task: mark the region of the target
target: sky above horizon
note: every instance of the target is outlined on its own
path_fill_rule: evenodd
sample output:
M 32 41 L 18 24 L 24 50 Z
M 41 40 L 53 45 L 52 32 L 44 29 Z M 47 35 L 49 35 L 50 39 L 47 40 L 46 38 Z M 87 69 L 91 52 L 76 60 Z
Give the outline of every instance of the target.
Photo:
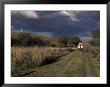
M 55 37 L 70 36 L 78 36 L 82 39 L 80 40 L 87 40 L 91 39 L 90 34 L 91 31 L 96 29 L 100 29 L 100 11 L 73 11 L 69 10 L 65 11 L 61 10 L 62 11 L 38 11 L 29 10 L 25 11 L 11 11 L 11 30 L 16 32 L 21 30 L 22 27 L 23 32 L 27 32 L 36 33 L 40 35 Z

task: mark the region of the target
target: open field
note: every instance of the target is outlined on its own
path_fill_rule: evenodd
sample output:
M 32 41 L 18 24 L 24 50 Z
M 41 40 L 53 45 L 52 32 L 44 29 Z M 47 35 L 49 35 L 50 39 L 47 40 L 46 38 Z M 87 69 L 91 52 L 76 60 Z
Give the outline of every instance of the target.
M 68 48 L 46 47 L 12 47 L 12 58 L 11 63 L 12 61 L 11 71 L 12 76 L 32 76 L 30 77 L 39 76 L 56 76 L 65 76 L 78 77 L 99 76 L 100 74 L 100 64 L 98 56 L 94 56 L 92 52 L 90 51 L 83 51 L 73 50 L 72 47 L 70 51 Z

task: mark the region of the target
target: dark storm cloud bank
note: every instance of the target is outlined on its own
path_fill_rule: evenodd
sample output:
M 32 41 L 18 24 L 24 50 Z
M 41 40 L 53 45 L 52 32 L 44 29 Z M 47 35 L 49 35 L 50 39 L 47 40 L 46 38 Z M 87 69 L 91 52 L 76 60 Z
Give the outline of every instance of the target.
M 31 11 L 31 15 L 29 12 L 25 13 L 17 14 L 20 12 L 16 13 L 16 11 L 13 11 L 11 17 L 11 21 L 12 31 L 17 31 L 17 30 L 19 31 L 22 26 L 23 31 L 27 32 L 31 32 L 38 33 L 44 35 L 56 37 L 72 35 L 75 35 L 86 38 L 90 38 L 90 32 L 95 29 L 100 27 L 100 12 L 98 11 L 61 11 L 63 12 L 59 11 L 37 11 L 33 13 Z M 27 18 L 30 16 L 31 16 L 31 18 Z M 27 17 L 24 16 L 26 15 Z

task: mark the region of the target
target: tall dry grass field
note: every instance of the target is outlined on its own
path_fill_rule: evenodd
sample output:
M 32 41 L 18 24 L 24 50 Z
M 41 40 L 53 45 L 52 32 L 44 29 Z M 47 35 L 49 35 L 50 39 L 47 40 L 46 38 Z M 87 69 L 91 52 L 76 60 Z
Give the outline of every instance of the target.
M 56 48 L 50 47 L 12 47 L 11 52 L 11 58 L 12 56 L 11 61 L 11 70 L 12 76 L 19 76 L 20 74 L 24 74 L 24 72 L 27 72 L 31 70 L 32 68 L 47 64 L 55 61 L 60 57 L 58 56 L 62 56 L 66 54 L 67 53 L 68 53 L 65 48 L 58 48 L 54 47 Z

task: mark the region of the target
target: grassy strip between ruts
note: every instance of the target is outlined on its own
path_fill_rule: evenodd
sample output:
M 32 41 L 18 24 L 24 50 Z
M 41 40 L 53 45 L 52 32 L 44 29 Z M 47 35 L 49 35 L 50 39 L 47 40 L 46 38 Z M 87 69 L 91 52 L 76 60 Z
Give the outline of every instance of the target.
M 89 59 L 89 63 L 92 70 L 92 72 L 95 77 L 99 77 L 100 75 L 100 61 L 96 60 L 99 58 L 95 57 L 92 57 L 90 53 L 88 53 Z
M 84 67 L 85 69 L 85 64 L 84 66 L 85 62 L 83 55 L 83 52 L 76 52 L 78 51 L 74 52 L 73 56 L 70 58 L 72 58 L 71 62 L 72 60 L 71 64 L 66 71 L 65 70 L 64 76 L 68 76 L 69 78 L 69 76 L 76 77 L 80 77 L 84 76 L 85 72 L 84 69 L 85 71 Z

